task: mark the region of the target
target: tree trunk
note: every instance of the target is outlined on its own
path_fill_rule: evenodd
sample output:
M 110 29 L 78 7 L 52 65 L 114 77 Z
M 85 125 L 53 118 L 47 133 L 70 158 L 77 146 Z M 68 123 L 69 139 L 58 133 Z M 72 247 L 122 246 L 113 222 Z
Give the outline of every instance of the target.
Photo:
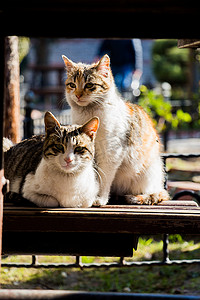
M 9 138 L 15 143 L 20 142 L 20 89 L 19 78 L 20 74 L 19 67 L 18 41 L 18 37 L 14 36 L 9 36 L 11 37 L 6 37 L 5 42 L 5 73 L 6 83 L 5 108 L 4 115 L 5 113 L 4 120 L 4 136 Z

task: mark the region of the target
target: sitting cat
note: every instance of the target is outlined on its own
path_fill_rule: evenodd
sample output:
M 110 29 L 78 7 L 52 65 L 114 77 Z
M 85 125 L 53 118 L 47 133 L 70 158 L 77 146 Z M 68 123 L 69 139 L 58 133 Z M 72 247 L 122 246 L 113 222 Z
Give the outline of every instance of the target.
M 159 138 L 150 118 L 142 108 L 138 105 L 124 102 L 117 91 L 110 66 L 110 60 L 108 55 L 104 55 L 100 61 L 91 65 L 80 63 L 75 63 L 63 55 L 63 59 L 67 70 L 66 89 L 66 99 L 71 107 L 72 113 L 72 121 L 78 124 L 81 124 L 93 116 L 98 116 L 100 120 L 100 125 L 96 139 L 95 154 L 96 162 L 102 177 L 100 188 L 96 205 L 104 205 L 108 202 L 110 190 L 120 195 L 129 194 L 133 196 L 128 197 L 128 202 L 132 204 L 153 204 L 169 198 L 168 194 L 163 188 L 164 176 L 163 164 L 160 155 L 161 144 Z
M 10 182 L 10 188 L 11 192 L 20 194 L 25 198 L 33 202 L 40 207 L 91 207 L 96 199 L 98 191 L 98 182 L 96 177 L 97 173 L 94 167 L 94 142 L 99 123 L 98 117 L 94 117 L 82 126 L 70 125 L 62 126 L 50 112 L 46 112 L 45 117 L 45 127 L 46 135 L 34 136 L 15 145 L 4 153 L 4 164 L 5 176 Z

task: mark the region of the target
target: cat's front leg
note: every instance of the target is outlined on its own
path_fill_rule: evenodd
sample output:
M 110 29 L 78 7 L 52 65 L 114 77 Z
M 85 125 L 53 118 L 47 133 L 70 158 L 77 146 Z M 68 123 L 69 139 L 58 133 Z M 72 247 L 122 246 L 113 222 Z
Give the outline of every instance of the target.
M 123 148 L 119 139 L 117 139 L 111 143 L 105 143 L 104 145 L 104 139 L 100 144 L 100 142 L 96 144 L 96 150 L 97 154 L 96 161 L 98 169 L 98 172 L 100 176 L 99 185 L 100 186 L 98 195 L 94 205 L 98 206 L 105 205 L 108 203 L 112 184 L 114 179 L 116 175 L 116 173 L 123 160 L 125 153 L 124 149 Z
M 100 196 L 102 195 L 97 196 L 96 200 L 93 202 L 93 206 L 97 206 L 98 207 L 104 205 L 106 205 L 108 203 L 109 199 L 109 193 L 106 195 Z
M 46 195 L 47 194 L 42 194 L 35 192 L 29 192 L 27 195 L 26 191 L 24 194 L 23 192 L 23 197 L 29 200 L 37 205 L 37 206 L 42 207 L 58 207 L 59 205 L 59 201 L 58 203 L 57 199 L 52 196 Z
M 22 196 L 27 199 L 36 204 L 37 206 L 42 207 L 56 207 L 60 206 L 58 200 L 54 197 L 51 195 L 49 195 L 47 194 L 50 189 L 50 185 L 46 187 L 44 187 L 44 182 L 39 182 L 39 179 L 37 180 L 35 175 L 33 174 L 28 174 L 25 181 L 22 191 Z
M 100 183 L 99 181 L 100 187 L 99 192 L 96 199 L 93 204 L 95 206 L 100 206 L 108 204 L 110 192 L 112 183 L 114 179 L 117 169 L 117 168 L 116 164 L 100 164 L 99 170 L 100 178 Z

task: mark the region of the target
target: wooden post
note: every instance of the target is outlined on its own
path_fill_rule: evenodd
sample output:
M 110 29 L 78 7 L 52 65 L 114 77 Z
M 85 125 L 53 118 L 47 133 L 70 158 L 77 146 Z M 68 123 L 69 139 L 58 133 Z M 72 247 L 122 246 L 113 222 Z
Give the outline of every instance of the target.
M 2 239 L 2 228 L 3 220 L 2 222 L 3 216 L 3 197 L 2 192 L 3 178 L 4 180 L 3 174 L 4 176 L 3 169 L 3 160 L 2 149 L 3 129 L 3 121 L 4 101 L 4 67 L 5 63 L 4 58 L 4 37 L 0 36 L 0 269 L 1 267 L 1 259 Z
M 5 42 L 5 74 L 6 84 L 5 105 L 5 109 L 4 114 L 5 112 L 4 125 L 4 136 L 9 138 L 15 143 L 20 142 L 20 89 L 19 78 L 20 74 L 19 67 L 18 41 L 18 37 L 14 36 L 9 36 L 11 37 L 6 37 Z

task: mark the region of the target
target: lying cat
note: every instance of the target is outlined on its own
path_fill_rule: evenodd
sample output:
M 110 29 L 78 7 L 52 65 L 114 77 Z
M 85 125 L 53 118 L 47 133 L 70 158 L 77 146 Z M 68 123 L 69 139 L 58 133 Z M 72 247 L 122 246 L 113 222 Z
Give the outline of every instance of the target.
M 96 199 L 98 191 L 98 183 L 96 171 L 94 167 L 94 142 L 99 123 L 98 117 L 94 117 L 82 126 L 71 125 L 65 126 L 61 126 L 57 120 L 50 112 L 46 112 L 45 117 L 45 127 L 46 135 L 34 136 L 17 144 L 4 153 L 4 163 L 5 177 L 10 180 L 10 188 L 11 192 L 20 194 L 25 198 L 33 202 L 40 207 L 55 207 L 59 206 L 66 207 L 91 207 Z
M 134 195 L 128 198 L 130 204 L 153 204 L 169 198 L 168 193 L 163 189 L 164 175 L 163 164 L 160 155 L 161 144 L 159 138 L 150 118 L 141 107 L 135 104 L 125 103 L 120 96 L 116 88 L 110 66 L 110 60 L 107 54 L 100 61 L 91 65 L 80 63 L 75 63 L 63 55 L 63 59 L 67 70 L 66 91 L 66 99 L 72 110 L 72 121 L 78 124 L 81 124 L 93 116 L 98 116 L 100 120 L 100 127 L 96 138 L 95 155 L 96 162 L 102 177 L 99 194 L 96 203 L 98 205 L 104 205 L 108 202 L 110 190 L 120 195 L 129 194 Z

